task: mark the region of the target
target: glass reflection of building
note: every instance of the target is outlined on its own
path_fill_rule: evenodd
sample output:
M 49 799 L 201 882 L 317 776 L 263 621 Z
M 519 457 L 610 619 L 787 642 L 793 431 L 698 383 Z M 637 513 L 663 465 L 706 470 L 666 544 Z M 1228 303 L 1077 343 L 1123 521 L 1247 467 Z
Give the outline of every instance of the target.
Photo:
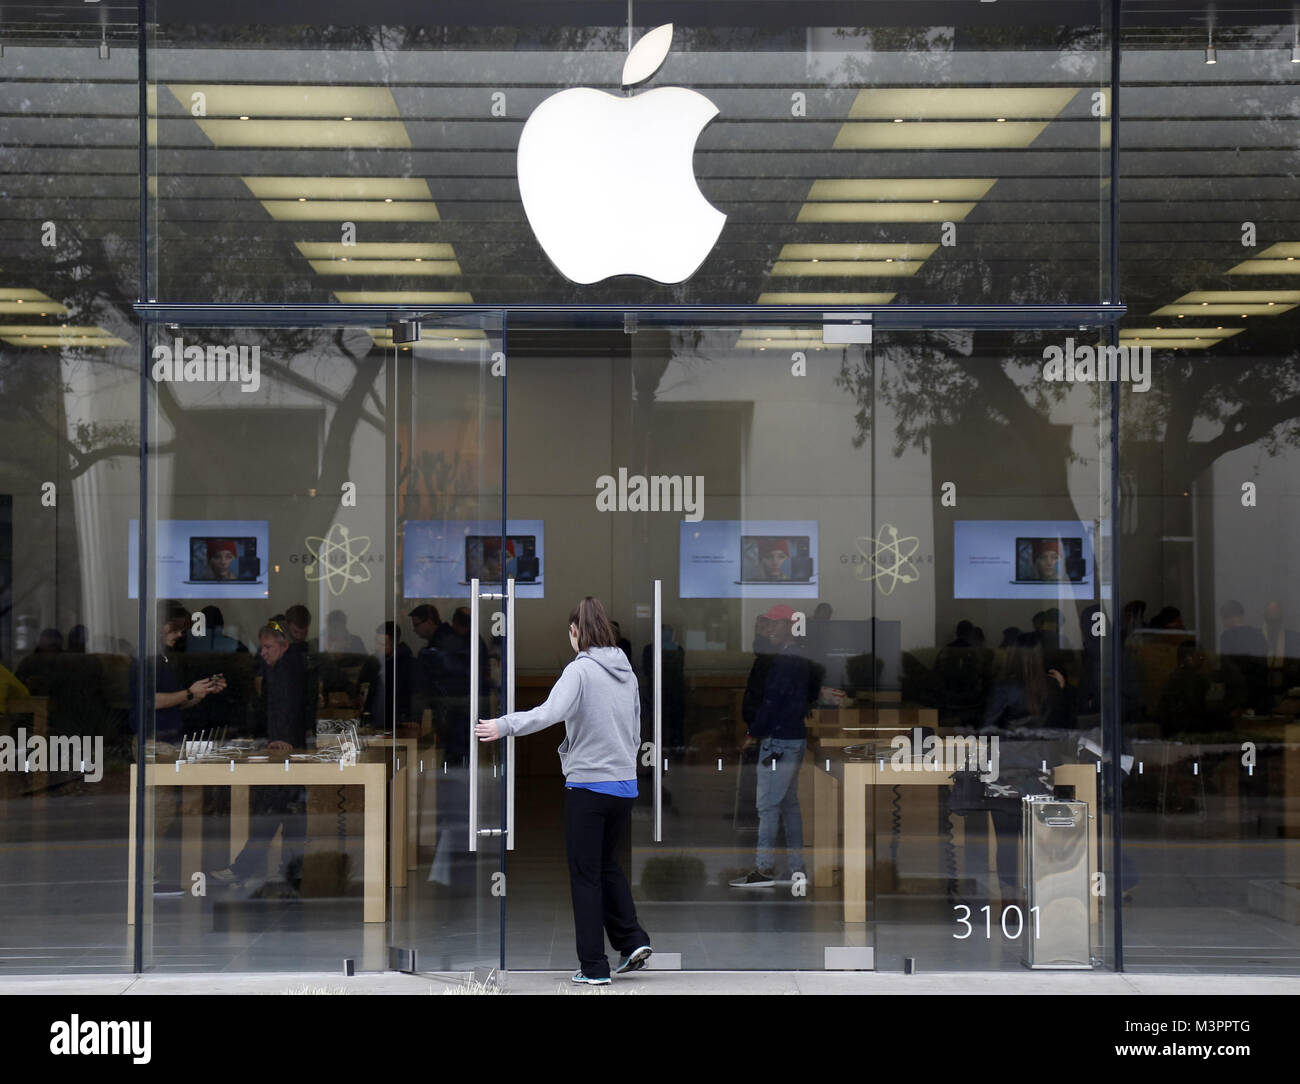
M 14 971 L 334 968 L 340 955 L 387 967 L 389 945 L 415 949 L 420 969 L 568 967 L 560 818 L 561 779 L 549 734 L 502 749 L 470 746 L 469 715 L 538 704 L 569 657 L 563 626 L 574 599 L 593 593 L 608 603 L 641 684 L 645 748 L 627 869 L 660 957 L 689 968 L 1015 969 L 1032 946 L 1021 811 L 1026 794 L 1087 803 L 1086 955 L 1096 968 L 1288 971 L 1295 969 L 1300 606 L 1293 584 L 1299 380 L 1294 339 L 1294 16 L 1161 4 L 1070 3 L 860 5 L 861 26 L 842 26 L 843 6 L 809 2 L 743 26 L 721 5 L 686 5 L 662 68 L 633 97 L 685 86 L 718 106 L 692 158 L 701 194 L 728 219 L 698 271 L 678 285 L 623 274 L 584 286 L 566 279 L 540 248 L 520 199 L 515 154 L 527 118 L 551 95 L 578 84 L 616 93 L 628 45 L 625 4 L 593 5 L 583 27 L 506 0 L 445 26 L 395 0 L 355 27 L 318 26 L 309 8 L 244 23 L 179 0 L 88 9 L 72 1 L 4 11 L 0 60 L 11 92 L 0 264 L 0 782 L 6 793 L 0 866 Z M 802 657 L 823 682 L 803 710 L 804 757 L 790 781 L 771 887 L 733 888 L 758 859 L 761 710 L 778 653 Z M 637 3 L 633 39 L 664 20 Z

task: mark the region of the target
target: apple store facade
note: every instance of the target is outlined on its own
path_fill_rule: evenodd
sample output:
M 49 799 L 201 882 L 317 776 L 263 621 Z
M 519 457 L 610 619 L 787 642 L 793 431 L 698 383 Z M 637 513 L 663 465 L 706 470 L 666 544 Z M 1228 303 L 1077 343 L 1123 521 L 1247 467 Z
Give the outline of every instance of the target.
M 570 659 L 569 612 L 584 595 L 602 599 L 638 685 L 641 729 L 630 830 L 617 851 L 661 969 L 1300 972 L 1300 118 L 1300 33 L 1292 4 L 1156 0 L 804 0 L 801 4 L 674 1 L 17 0 L 0 13 L 4 188 L 0 242 L 0 972 L 405 971 L 569 970 L 575 965 L 558 728 L 490 744 L 473 740 L 473 722 L 541 704 Z

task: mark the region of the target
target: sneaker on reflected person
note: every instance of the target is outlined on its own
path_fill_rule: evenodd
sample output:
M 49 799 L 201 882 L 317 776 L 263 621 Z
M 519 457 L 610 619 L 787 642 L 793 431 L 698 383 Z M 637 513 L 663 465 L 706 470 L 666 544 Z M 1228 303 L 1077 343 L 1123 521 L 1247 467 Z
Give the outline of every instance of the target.
M 754 869 L 744 877 L 729 881 L 729 886 L 742 888 L 773 887 L 776 882 L 772 871 Z

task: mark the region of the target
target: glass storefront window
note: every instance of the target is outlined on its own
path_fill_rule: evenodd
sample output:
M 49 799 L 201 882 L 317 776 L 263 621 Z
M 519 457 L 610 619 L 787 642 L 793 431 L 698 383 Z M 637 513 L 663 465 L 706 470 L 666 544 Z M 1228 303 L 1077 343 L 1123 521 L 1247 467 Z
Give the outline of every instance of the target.
M 1290 596 L 1297 426 L 1293 85 L 1300 72 L 1294 15 L 1163 3 L 656 3 L 420 5 L 376 0 L 348 26 L 294 3 L 250 16 L 181 0 L 91 5 L 61 0 L 0 15 L 7 195 L 0 218 L 0 773 L 8 969 L 23 971 L 400 968 L 478 971 L 570 965 L 558 729 L 490 746 L 469 741 L 472 722 L 540 702 L 570 657 L 563 619 L 582 594 L 605 599 L 642 695 L 638 797 L 620 853 L 661 966 L 991 970 L 1036 967 L 1294 971 L 1300 599 Z
M 807 2 L 791 7 L 636 3 L 631 19 L 623 2 L 586 5 L 591 25 L 570 25 L 562 10 L 497 2 L 434 26 L 418 20 L 322 28 L 282 4 L 274 22 L 230 26 L 175 0 L 157 0 L 151 32 L 151 114 L 157 135 L 151 194 L 152 296 L 164 302 L 490 304 L 850 305 L 1088 303 L 1109 296 L 1109 5 L 1104 3 L 964 5 L 857 5 L 862 24 L 843 26 L 844 5 Z M 588 203 L 521 199 L 521 189 L 560 190 L 588 184 L 587 171 L 599 173 L 606 189 L 647 187 L 635 215 L 670 217 L 668 191 L 680 185 L 700 216 L 727 216 L 712 248 L 683 219 L 650 226 L 692 256 L 666 285 L 628 277 L 580 287 L 554 239 L 576 230 Z M 673 39 L 660 73 L 620 100 L 619 81 L 630 44 L 671 19 Z M 607 161 L 589 147 L 611 146 L 629 124 L 662 143 L 648 154 Z M 654 94 L 697 94 L 698 124 L 672 99 L 682 131 L 651 120 Z M 554 97 L 575 86 L 606 92 L 601 118 L 581 119 L 585 101 Z M 532 139 L 537 148 L 525 163 L 516 150 L 541 104 Z M 584 139 L 566 144 L 565 125 L 581 127 Z
M 1295 123 L 1290 114 L 1300 63 L 1292 15 L 1256 18 L 1207 5 L 1180 19 L 1159 10 L 1126 26 L 1123 36 L 1124 168 L 1121 257 L 1128 308 L 1120 340 L 1151 347 L 1151 390 L 1125 389 L 1120 425 L 1119 539 L 1123 650 L 1120 690 L 1126 752 L 1134 761 L 1125 781 L 1123 818 L 1125 963 L 1134 970 L 1265 971 L 1294 968 L 1298 943 L 1292 905 L 1298 856 L 1293 798 L 1297 743 L 1296 599 L 1290 557 L 1296 532 L 1297 387 L 1294 270 L 1300 246 L 1294 223 Z
M 129 521 L 139 513 L 139 327 L 131 309 L 138 273 L 137 75 L 134 30 L 81 9 L 49 7 L 0 13 L 0 76 L 5 81 L 5 194 L 0 231 L 0 614 L 0 883 L 4 901 L 1 970 L 19 972 L 127 972 L 132 966 L 132 943 L 125 923 L 130 764 L 135 746 L 129 723 L 128 670 L 138 641 L 138 609 L 126 593 L 124 554 L 109 539 L 125 544 Z

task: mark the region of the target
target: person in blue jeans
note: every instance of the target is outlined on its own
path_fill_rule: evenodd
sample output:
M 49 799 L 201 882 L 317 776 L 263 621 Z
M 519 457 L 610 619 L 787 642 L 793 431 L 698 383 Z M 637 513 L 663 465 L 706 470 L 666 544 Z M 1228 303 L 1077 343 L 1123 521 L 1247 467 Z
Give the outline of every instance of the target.
M 566 781 L 565 831 L 579 967 L 572 977 L 574 984 L 609 985 L 611 971 L 605 951 L 605 934 L 621 957 L 615 973 L 624 974 L 642 968 L 652 953 L 648 935 L 639 923 L 630 887 L 616 857 L 629 836 L 632 808 L 637 795 L 636 758 L 640 743 L 640 700 L 636 676 L 599 600 L 588 596 L 570 614 L 569 638 L 576 657 L 565 669 L 543 705 L 478 723 L 474 731 L 481 742 L 533 733 L 563 720 L 567 734 L 558 749 Z
M 784 828 L 786 852 L 791 878 L 804 872 L 801 810 L 798 799 L 798 775 L 807 744 L 806 715 L 820 697 L 824 668 L 797 652 L 793 632 L 794 610 L 778 603 L 758 620 L 763 634 L 756 639 L 756 658 L 750 672 L 742 704 L 742 714 L 747 727 L 743 748 L 759 743 L 757 772 L 756 803 L 759 820 L 756 865 L 746 876 L 729 882 L 733 888 L 768 888 L 776 883 L 775 848 L 778 828 Z

